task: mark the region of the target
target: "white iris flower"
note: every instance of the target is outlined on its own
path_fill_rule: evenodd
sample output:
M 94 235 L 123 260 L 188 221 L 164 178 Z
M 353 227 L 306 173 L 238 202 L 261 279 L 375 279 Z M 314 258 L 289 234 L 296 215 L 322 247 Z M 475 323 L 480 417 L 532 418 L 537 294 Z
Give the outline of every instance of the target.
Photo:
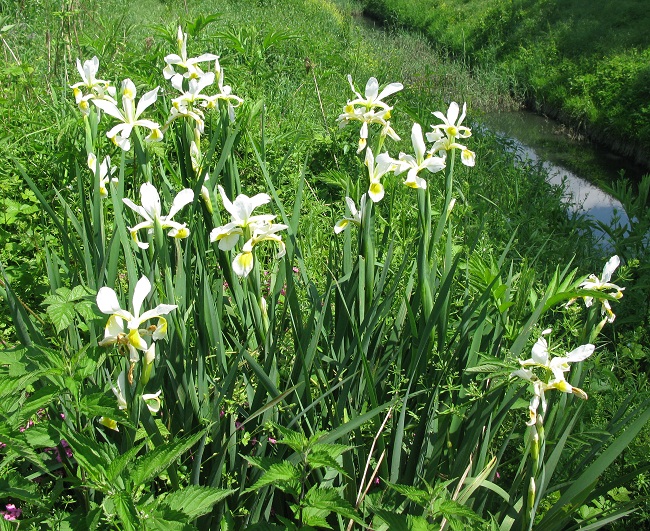
M 190 232 L 186 225 L 174 221 L 173 218 L 178 212 L 182 208 L 193 201 L 194 197 L 194 192 L 190 189 L 185 189 L 180 191 L 174 199 L 168 215 L 164 216 L 161 213 L 161 203 L 159 194 L 155 186 L 150 183 L 144 183 L 141 187 L 140 191 L 142 207 L 137 205 L 127 198 L 122 199 L 124 203 L 144 218 L 144 221 L 128 229 L 139 248 L 146 249 L 150 246 L 148 243 L 140 242 L 138 236 L 138 231 L 142 229 L 148 229 L 148 233 L 153 233 L 155 225 L 158 222 L 163 229 L 170 229 L 167 235 L 178 239 L 187 238 Z

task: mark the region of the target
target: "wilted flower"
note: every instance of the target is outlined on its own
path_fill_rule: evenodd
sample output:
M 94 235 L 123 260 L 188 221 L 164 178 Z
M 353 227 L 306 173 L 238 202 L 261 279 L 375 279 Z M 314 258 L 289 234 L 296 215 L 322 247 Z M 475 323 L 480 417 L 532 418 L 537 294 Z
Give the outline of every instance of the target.
M 161 391 L 151 394 L 142 394 L 142 398 L 145 402 L 149 411 L 153 414 L 157 413 L 161 407 L 161 402 L 160 398 Z
M 190 232 L 186 225 L 177 222 L 172 219 L 179 210 L 194 200 L 194 192 L 190 189 L 185 189 L 180 191 L 174 199 L 170 210 L 168 216 L 162 216 L 160 199 L 157 189 L 150 183 L 143 183 L 140 190 L 142 207 L 137 205 L 127 198 L 123 198 L 123 202 L 133 210 L 146 219 L 142 222 L 129 229 L 132 236 L 137 245 L 143 249 L 147 249 L 150 244 L 141 242 L 138 240 L 138 231 L 142 229 L 148 229 L 148 233 L 153 233 L 156 222 L 160 225 L 162 229 L 171 229 L 168 233 L 169 237 L 180 238 L 187 238 Z

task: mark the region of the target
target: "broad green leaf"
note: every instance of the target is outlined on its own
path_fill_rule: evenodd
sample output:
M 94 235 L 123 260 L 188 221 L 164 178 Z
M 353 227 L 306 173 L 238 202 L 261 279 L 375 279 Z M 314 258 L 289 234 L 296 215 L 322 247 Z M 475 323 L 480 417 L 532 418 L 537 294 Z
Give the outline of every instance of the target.
M 296 466 L 285 460 L 284 462 L 271 465 L 269 468 L 255 484 L 244 491 L 245 493 L 255 491 L 267 485 L 274 484 L 280 489 L 285 490 L 287 486 L 279 484 L 291 483 L 299 481 L 301 477 L 301 472 Z M 292 493 L 294 490 L 293 486 L 290 487 Z
M 190 521 L 210 512 L 215 504 L 235 492 L 234 490 L 220 489 L 193 485 L 171 493 L 164 498 L 161 504 L 172 510 L 184 513 Z
M 138 459 L 131 472 L 131 479 L 136 489 L 157 477 L 160 473 L 166 469 L 184 453 L 200 440 L 205 432 L 201 431 L 193 435 L 180 439 L 173 443 L 167 443 L 159 446 Z

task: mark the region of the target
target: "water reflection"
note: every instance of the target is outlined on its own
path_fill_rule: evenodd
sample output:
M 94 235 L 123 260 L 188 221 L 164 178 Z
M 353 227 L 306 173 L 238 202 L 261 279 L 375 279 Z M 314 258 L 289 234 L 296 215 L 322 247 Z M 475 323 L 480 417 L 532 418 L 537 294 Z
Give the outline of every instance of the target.
M 620 202 L 607 194 L 567 166 L 584 168 L 585 174 L 596 175 L 605 180 L 614 180 L 622 169 L 627 176 L 636 177 L 642 170 L 626 163 L 624 159 L 608 154 L 581 140 L 567 135 L 560 125 L 542 116 L 526 112 L 491 113 L 484 117 L 485 126 L 492 131 L 506 138 L 522 163 L 540 163 L 548 174 L 548 182 L 557 185 L 564 184 L 566 203 L 571 211 L 582 214 L 608 225 L 615 219 L 621 224 L 628 225 L 628 219 Z M 596 229 L 595 234 L 601 237 L 603 246 L 608 248 L 611 244 L 603 232 Z

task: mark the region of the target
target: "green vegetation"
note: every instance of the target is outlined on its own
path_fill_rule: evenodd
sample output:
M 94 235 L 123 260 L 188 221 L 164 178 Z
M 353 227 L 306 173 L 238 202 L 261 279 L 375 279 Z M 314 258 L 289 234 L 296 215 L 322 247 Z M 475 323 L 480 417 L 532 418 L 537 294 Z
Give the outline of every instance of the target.
M 441 0 L 363 0 L 366 13 L 390 24 L 407 27 L 422 32 L 436 48 L 449 53 L 472 67 L 496 69 L 503 78 L 508 80 L 512 92 L 528 101 L 531 106 L 558 117 L 580 131 L 626 155 L 650 165 L 650 17 L 644 0 L 628 0 L 606 4 L 581 0 L 468 0 L 461 2 L 445 2 Z
M 647 215 L 625 185 L 617 191 L 636 223 L 630 234 L 610 226 L 622 264 L 593 245 L 588 221 L 567 216 L 561 189 L 548 185 L 539 167 L 515 167 L 512 154 L 490 133 L 470 130 L 475 112 L 516 105 L 498 75 L 447 63 L 418 36 L 377 32 L 355 24 L 356 4 L 323 0 L 206 1 L 48 0 L 21 4 L 0 0 L 4 69 L 1 75 L 0 208 L 0 529 L 364 529 L 572 529 L 647 518 L 649 417 L 647 370 Z

